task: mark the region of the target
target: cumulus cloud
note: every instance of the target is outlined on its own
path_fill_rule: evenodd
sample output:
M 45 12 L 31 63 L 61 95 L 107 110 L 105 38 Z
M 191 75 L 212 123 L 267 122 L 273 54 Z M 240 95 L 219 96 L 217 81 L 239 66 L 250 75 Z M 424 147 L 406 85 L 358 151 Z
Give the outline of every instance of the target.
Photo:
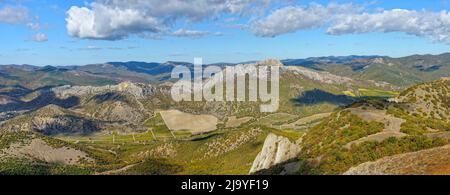
M 47 35 L 46 35 L 42 33 L 38 33 L 32 37 L 31 40 L 37 42 L 44 42 L 48 41 L 48 39 Z
M 292 6 L 281 8 L 274 11 L 265 18 L 257 20 L 250 25 L 250 29 L 255 35 L 265 37 L 273 37 L 302 30 L 325 28 L 328 34 L 333 35 L 339 35 L 360 33 L 381 32 L 385 33 L 394 32 L 400 32 L 421 37 L 425 37 L 435 41 L 450 44 L 450 13 L 446 11 L 439 12 L 421 11 L 401 9 L 381 10 L 370 12 L 361 7 L 350 4 L 330 4 L 326 6 L 318 4 L 311 4 L 306 7 Z
M 254 34 L 264 37 L 274 37 L 283 34 L 295 32 L 299 30 L 305 30 L 319 28 L 327 24 L 333 17 L 347 13 L 351 13 L 359 10 L 362 8 L 349 4 L 339 4 L 331 3 L 326 6 L 316 3 L 312 3 L 307 6 L 290 6 L 281 8 L 274 11 L 265 18 L 256 21 L 251 24 L 251 29 Z
M 163 3 L 159 0 L 130 0 L 126 1 L 120 0 L 97 0 L 84 7 L 73 6 L 67 12 L 66 22 L 68 34 L 73 37 L 88 39 L 95 39 L 116 40 L 125 38 L 131 35 L 141 35 L 146 37 L 163 34 L 170 34 L 170 29 L 177 21 L 194 22 L 198 22 L 207 19 L 214 19 L 223 14 L 235 14 L 240 15 L 248 11 L 254 10 L 256 5 L 265 5 L 272 0 L 266 0 L 262 1 L 258 0 L 195 0 L 188 1 L 184 0 L 167 0 Z
M 137 10 L 129 9 L 123 9 L 116 7 L 109 7 L 105 5 L 97 3 L 92 3 L 92 9 L 84 7 L 72 7 L 67 13 L 67 29 L 70 36 L 91 39 L 107 39 L 111 40 L 122 39 L 130 34 L 145 33 L 150 32 L 155 33 L 164 31 L 163 27 L 155 17 L 148 16 L 144 13 Z
M 20 24 L 25 23 L 29 18 L 28 11 L 26 8 L 19 6 L 20 7 L 6 6 L 2 8 L 0 8 L 0 23 L 15 24 Z
M 234 26 L 251 31 L 255 35 L 263 37 L 275 37 L 283 34 L 312 29 L 325 29 L 329 35 L 339 35 L 359 33 L 381 32 L 385 33 L 394 32 L 400 32 L 421 37 L 425 37 L 438 42 L 444 42 L 450 44 L 450 13 L 446 11 L 438 12 L 400 9 L 384 10 L 369 10 L 363 6 L 349 3 L 334 3 L 326 4 L 311 3 L 303 6 L 291 0 L 167 0 L 163 3 L 159 0 L 96 0 L 83 6 L 73 6 L 67 11 L 66 22 L 68 34 L 73 37 L 85 39 L 118 40 L 126 38 L 133 35 L 148 38 L 161 38 L 165 36 L 188 37 L 195 38 L 221 34 L 204 31 L 182 29 L 174 30 L 175 24 L 187 24 L 209 20 L 215 20 L 226 16 L 223 22 L 230 26 Z M 234 24 L 235 21 L 247 21 L 242 24 Z M 275 2 L 284 2 L 274 6 L 269 6 Z

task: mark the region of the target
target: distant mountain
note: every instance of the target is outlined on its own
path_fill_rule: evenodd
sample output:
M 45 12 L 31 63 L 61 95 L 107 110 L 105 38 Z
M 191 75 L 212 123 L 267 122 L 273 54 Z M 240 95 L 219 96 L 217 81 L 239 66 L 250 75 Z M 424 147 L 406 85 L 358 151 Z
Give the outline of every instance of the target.
M 29 65 L 12 65 L 0 66 L 0 85 L 21 85 L 30 88 L 37 88 L 50 85 L 56 86 L 68 84 L 71 85 L 93 85 L 116 84 L 124 81 L 128 81 L 144 83 L 162 83 L 170 80 L 170 74 L 173 68 L 178 65 L 186 66 L 192 69 L 194 64 L 186 62 L 179 62 L 169 61 L 164 63 L 131 61 L 129 62 L 110 62 L 102 64 L 93 64 L 81 66 L 49 66 L 41 67 Z M 419 83 L 431 81 L 441 77 L 450 76 L 450 53 L 438 55 L 416 55 L 399 58 L 394 58 L 383 56 L 358 56 L 354 55 L 350 56 L 340 56 L 316 57 L 301 59 L 292 59 L 280 60 L 286 66 L 299 66 L 323 72 L 328 72 L 335 75 L 352 78 L 358 80 L 370 81 L 388 84 L 401 88 L 408 87 Z M 223 67 L 237 65 L 233 63 L 217 63 L 205 65 L 206 66 L 213 65 Z M 30 80 L 35 81 L 30 84 Z
M 437 78 L 450 76 L 450 52 L 438 55 L 416 55 L 399 58 L 394 58 L 382 56 L 358 56 L 328 57 L 324 57 L 301 59 L 282 60 L 285 65 L 294 66 L 301 66 L 318 70 L 325 71 L 338 75 L 365 80 L 372 80 L 380 82 L 385 82 L 402 88 L 425 82 L 433 81 Z
M 378 58 L 385 58 L 381 56 L 362 56 L 352 55 L 350 56 L 340 56 L 318 57 L 314 57 L 303 59 L 290 59 L 282 60 L 282 63 L 287 66 L 296 66 L 313 67 L 318 64 L 345 64 L 350 65 L 357 62 L 365 62 Z

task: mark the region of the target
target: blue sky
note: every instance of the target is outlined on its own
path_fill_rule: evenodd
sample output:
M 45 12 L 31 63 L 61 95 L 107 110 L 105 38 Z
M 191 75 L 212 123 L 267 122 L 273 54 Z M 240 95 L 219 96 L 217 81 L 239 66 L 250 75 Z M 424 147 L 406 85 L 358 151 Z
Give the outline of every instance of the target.
M 181 61 L 192 61 L 194 57 L 203 57 L 206 63 L 225 62 L 239 62 L 272 58 L 282 59 L 337 55 L 386 55 L 396 57 L 414 54 L 434 54 L 450 52 L 450 9 L 450 1 L 442 0 L 409 0 L 345 1 L 267 0 L 267 4 L 262 5 L 251 0 L 243 0 L 230 8 L 228 0 L 212 5 L 206 4 L 207 0 L 197 0 L 189 4 L 181 4 L 184 0 L 153 0 L 138 6 L 135 0 L 123 1 L 113 1 L 97 0 L 93 1 L 29 0 L 0 0 L 0 40 L 2 44 L 0 48 L 0 64 L 67 65 L 78 65 L 116 61 L 145 61 L 150 62 Z M 159 5 L 169 1 L 167 6 Z

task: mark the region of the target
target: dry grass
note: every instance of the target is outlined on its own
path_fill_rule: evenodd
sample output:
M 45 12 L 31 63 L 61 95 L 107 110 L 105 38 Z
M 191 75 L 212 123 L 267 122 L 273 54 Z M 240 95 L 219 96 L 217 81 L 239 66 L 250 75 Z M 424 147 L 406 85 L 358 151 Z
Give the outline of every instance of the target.
M 235 116 L 231 116 L 233 117 L 229 117 L 226 123 L 226 128 L 235 128 L 239 127 L 244 124 L 249 122 L 249 121 L 253 119 L 253 117 L 248 117 L 238 118 Z

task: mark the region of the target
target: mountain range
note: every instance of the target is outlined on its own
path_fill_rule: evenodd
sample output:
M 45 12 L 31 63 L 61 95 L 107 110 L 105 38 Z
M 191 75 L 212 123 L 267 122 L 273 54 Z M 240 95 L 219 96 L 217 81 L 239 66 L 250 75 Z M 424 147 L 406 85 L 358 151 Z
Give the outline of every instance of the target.
M 47 66 L 43 67 L 28 65 L 8 65 L 0 66 L 0 83 L 4 83 L 9 85 L 18 84 L 32 88 L 37 88 L 50 85 L 54 86 L 67 84 L 74 85 L 91 85 L 116 84 L 123 81 L 129 81 L 145 83 L 165 82 L 170 79 L 170 74 L 173 68 L 178 65 L 181 65 L 193 68 L 193 63 L 181 62 L 150 63 L 131 61 L 129 62 L 111 62 L 100 64 L 95 64 L 80 66 Z M 319 71 L 325 71 L 336 75 L 348 77 L 361 80 L 371 80 L 382 83 L 387 83 L 397 87 L 406 87 L 423 82 L 431 81 L 441 77 L 449 76 L 450 68 L 450 53 L 436 55 L 416 55 L 399 58 L 394 58 L 383 56 L 364 56 L 318 57 L 302 59 L 294 59 L 280 60 L 286 66 L 299 66 Z M 223 67 L 237 65 L 233 63 L 217 63 L 204 66 L 213 65 Z
M 449 174 L 448 142 L 450 137 L 450 54 L 435 55 L 417 55 L 400 58 L 371 56 L 320 57 L 316 58 L 262 61 L 253 63 L 280 66 L 280 109 L 275 113 L 261 113 L 257 102 L 177 102 L 172 100 L 170 90 L 175 80 L 170 78 L 171 70 L 179 64 L 192 68 L 194 64 L 183 62 L 149 63 L 141 62 L 113 62 L 80 66 L 54 66 L 8 65 L 0 66 L 0 174 L 105 174 L 109 175 L 124 174 L 156 175 L 161 174 L 443 174 Z M 231 63 L 213 64 L 222 67 L 238 65 Z

